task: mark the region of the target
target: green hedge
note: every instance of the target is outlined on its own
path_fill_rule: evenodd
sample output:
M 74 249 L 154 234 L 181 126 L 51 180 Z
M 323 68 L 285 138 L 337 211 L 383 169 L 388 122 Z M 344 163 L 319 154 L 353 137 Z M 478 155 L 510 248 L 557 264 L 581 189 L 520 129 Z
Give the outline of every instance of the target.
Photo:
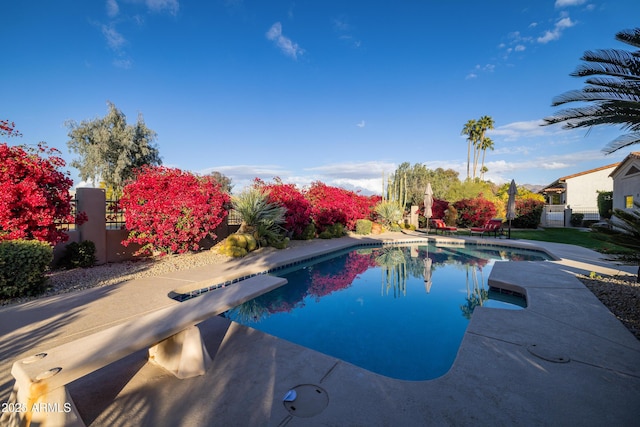
M 53 259 L 53 248 L 49 243 L 33 240 L 9 240 L 0 242 L 0 297 L 8 298 L 41 294 L 45 289 L 46 278 L 44 274 Z
M 373 225 L 372 221 L 365 219 L 360 219 L 356 221 L 356 231 L 355 229 L 356 234 L 362 235 L 366 235 L 371 234 L 372 230 L 372 225 Z
M 65 246 L 65 251 L 58 264 L 61 268 L 70 269 L 79 267 L 82 268 L 87 268 L 92 266 L 96 263 L 96 258 L 95 254 L 96 250 L 95 244 L 90 239 L 79 243 L 75 242 L 71 242 Z

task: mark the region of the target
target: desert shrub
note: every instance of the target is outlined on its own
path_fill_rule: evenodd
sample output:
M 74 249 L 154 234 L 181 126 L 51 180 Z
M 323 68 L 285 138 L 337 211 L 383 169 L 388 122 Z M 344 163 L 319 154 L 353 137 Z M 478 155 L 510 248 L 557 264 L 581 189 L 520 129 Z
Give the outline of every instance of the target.
M 608 219 L 612 217 L 613 211 L 613 192 L 609 191 L 599 191 L 597 198 L 598 209 L 600 217 Z
M 0 242 L 0 297 L 8 298 L 24 296 L 38 295 L 44 291 L 46 279 L 44 275 L 53 259 L 53 248 L 49 243 L 34 240 L 6 240 Z
M 403 210 L 401 206 L 396 202 L 386 200 L 378 203 L 375 207 L 375 211 L 378 217 L 377 218 L 380 223 L 385 227 L 392 229 L 393 228 L 399 228 L 398 223 L 402 221 L 403 215 Z
M 316 237 L 316 228 L 314 224 L 310 222 L 304 229 L 299 238 L 299 239 L 304 240 L 310 240 Z
M 496 213 L 495 205 L 490 201 L 479 195 L 478 197 L 471 199 L 464 199 L 457 201 L 454 205 L 458 212 L 458 227 L 466 227 L 481 226 L 494 217 Z
M 444 215 L 443 217 L 444 221 L 447 226 L 456 226 L 458 217 L 458 213 L 456 208 L 452 205 L 449 205 L 445 211 L 444 210 Z
M 58 151 L 43 144 L 39 144 L 37 149 L 19 146 L 11 147 L 4 143 L 0 147 L 0 240 L 31 239 L 45 241 L 54 244 L 68 240 L 68 235 L 57 227 L 57 223 L 74 223 L 76 219 L 72 214 L 71 201 L 69 190 L 73 183 L 66 173 L 59 171 L 65 164 Z
M 583 221 L 584 215 L 583 213 L 572 213 L 571 216 L 570 220 L 570 224 L 574 227 L 579 227 L 581 226 Z
M 87 268 L 93 266 L 96 261 L 96 248 L 94 242 L 86 240 L 79 243 L 75 242 L 72 242 L 66 245 L 63 255 L 58 263 L 59 267 L 69 269 L 80 267 L 81 268 Z
M 265 189 L 268 193 L 268 201 L 277 204 L 286 208 L 285 221 L 282 226 L 292 235 L 294 239 L 302 239 L 302 235 L 305 229 L 311 222 L 311 205 L 300 190 L 293 184 L 285 184 L 278 178 L 273 179 L 275 182 L 271 184 L 256 178 L 254 185 L 258 188 Z
M 373 222 L 367 219 L 359 219 L 361 220 L 357 220 L 356 225 L 356 231 L 355 229 L 356 234 L 362 235 L 366 235 L 371 234 Z
M 257 249 L 257 241 L 252 234 L 235 233 L 227 237 L 223 243 L 218 247 L 218 253 L 233 257 L 242 257 Z
M 524 199 L 520 200 L 516 199 L 516 216 L 512 221 L 512 226 L 516 228 L 527 228 L 534 229 L 538 227 L 544 206 L 544 202 L 534 199 Z
M 286 208 L 274 202 L 269 201 L 269 190 L 262 188 L 252 187 L 245 190 L 237 196 L 233 197 L 232 202 L 234 210 L 239 214 L 242 219 L 242 223 L 238 232 L 253 234 L 260 246 L 275 246 L 284 240 L 286 231 L 282 226 L 285 222 L 285 218 Z
M 219 183 L 211 176 L 201 177 L 179 169 L 154 166 L 146 166 L 137 170 L 135 180 L 129 182 L 124 188 L 120 203 L 125 212 L 125 225 L 129 232 L 128 238 L 121 243 L 126 246 L 132 242 L 142 245 L 136 254 L 148 255 L 156 251 L 163 255 L 169 253 L 182 253 L 199 248 L 199 241 L 209 236 L 215 239 L 214 229 L 226 218 L 229 196 L 223 192 Z

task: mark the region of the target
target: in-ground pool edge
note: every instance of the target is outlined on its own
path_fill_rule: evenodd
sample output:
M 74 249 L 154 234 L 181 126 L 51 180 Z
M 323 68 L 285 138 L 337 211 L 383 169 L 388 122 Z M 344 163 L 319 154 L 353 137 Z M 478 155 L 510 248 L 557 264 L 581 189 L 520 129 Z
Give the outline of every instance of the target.
M 207 279 L 190 283 L 170 291 L 167 296 L 177 301 L 184 301 L 210 291 L 228 286 L 249 278 L 279 270 L 325 256 L 329 254 L 359 246 L 391 245 L 429 242 L 442 243 L 450 243 L 456 245 L 464 245 L 468 243 L 480 246 L 491 246 L 510 247 L 540 251 L 544 253 L 554 260 L 560 260 L 556 256 L 541 247 L 525 242 L 518 242 L 486 241 L 486 239 L 410 234 L 403 233 L 404 237 L 392 237 L 388 236 L 376 237 L 367 236 L 363 237 L 351 236 L 337 240 L 332 240 L 330 245 L 297 255 L 284 260 L 266 261 L 256 263 L 255 268 L 247 268 L 243 271 L 219 276 L 214 279 Z

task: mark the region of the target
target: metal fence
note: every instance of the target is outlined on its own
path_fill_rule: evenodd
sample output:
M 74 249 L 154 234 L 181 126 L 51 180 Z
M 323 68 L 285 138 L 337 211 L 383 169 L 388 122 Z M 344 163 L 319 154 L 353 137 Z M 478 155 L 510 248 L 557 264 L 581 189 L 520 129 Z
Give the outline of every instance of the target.
M 230 209 L 228 213 L 227 220 L 227 224 L 230 225 L 241 225 L 242 223 L 242 218 L 238 212 L 232 209 Z
M 73 218 L 73 222 L 57 222 L 56 225 L 57 229 L 65 231 L 69 231 L 76 230 L 77 228 L 76 220 L 77 216 L 77 200 L 75 197 L 70 200 L 71 210 L 71 217 Z
M 125 213 L 123 208 L 121 207 L 119 199 L 108 199 L 104 201 L 106 205 L 106 210 L 105 221 L 107 229 L 125 229 Z

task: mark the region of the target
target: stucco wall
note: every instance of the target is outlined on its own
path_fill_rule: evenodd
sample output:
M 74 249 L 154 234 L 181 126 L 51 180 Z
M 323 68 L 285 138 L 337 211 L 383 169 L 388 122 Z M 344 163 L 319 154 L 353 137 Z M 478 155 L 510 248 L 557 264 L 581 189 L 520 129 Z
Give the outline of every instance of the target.
M 573 210 L 580 209 L 597 209 L 597 191 L 613 191 L 613 179 L 609 176 L 614 169 L 614 167 L 566 179 L 566 204 L 570 206 Z
M 625 209 L 625 197 L 630 195 L 633 196 L 633 200 L 640 203 L 640 173 L 629 173 L 633 166 L 639 170 L 640 170 L 640 159 L 634 158 L 629 158 L 620 168 L 613 177 L 614 183 L 613 208 Z

